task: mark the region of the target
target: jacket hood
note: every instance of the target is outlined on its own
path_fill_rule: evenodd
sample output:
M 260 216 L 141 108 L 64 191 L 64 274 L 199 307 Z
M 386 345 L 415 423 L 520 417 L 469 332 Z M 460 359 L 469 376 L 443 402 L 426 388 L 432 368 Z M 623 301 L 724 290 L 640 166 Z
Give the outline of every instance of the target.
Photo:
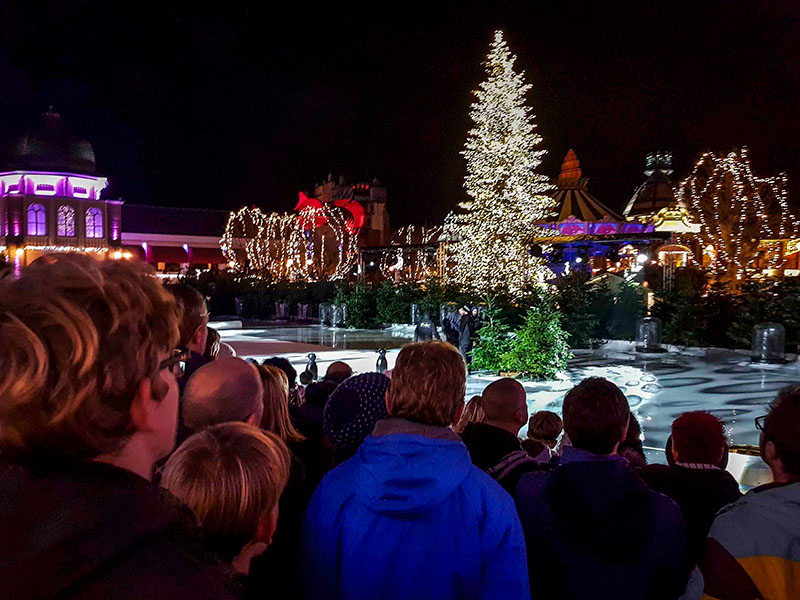
M 176 500 L 147 481 L 131 473 L 115 467 L 98 463 L 59 465 L 37 463 L 23 466 L 0 464 L 0 554 L 5 564 L 0 584 L 1 596 L 11 598 L 49 598 L 77 583 L 117 558 L 144 538 L 171 528 L 185 527 L 192 520 Z
M 646 544 L 650 531 L 650 524 L 653 513 L 653 493 L 635 474 L 625 459 L 614 456 L 599 456 L 568 447 L 558 468 L 553 471 L 546 493 L 553 512 L 557 530 L 563 533 L 566 540 L 577 547 L 585 548 L 589 553 L 599 557 L 609 557 L 613 561 L 629 562 L 636 559 Z
M 455 439 L 432 439 L 423 435 L 404 434 L 375 435 L 368 437 L 361 446 L 356 457 L 355 491 L 358 498 L 377 513 L 387 515 L 419 515 L 442 503 L 444 499 L 458 488 L 473 468 L 465 446 Z

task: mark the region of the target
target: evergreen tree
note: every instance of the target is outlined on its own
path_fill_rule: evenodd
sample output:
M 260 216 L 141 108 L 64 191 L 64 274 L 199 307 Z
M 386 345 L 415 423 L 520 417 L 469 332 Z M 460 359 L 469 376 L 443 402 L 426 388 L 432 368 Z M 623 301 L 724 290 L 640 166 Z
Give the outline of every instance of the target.
M 485 295 L 501 292 L 515 296 L 531 285 L 541 281 L 548 272 L 544 260 L 531 254 L 531 238 L 543 235 L 543 231 L 534 224 L 547 216 L 554 202 L 547 194 L 552 188 L 545 176 L 535 172 L 546 150 L 536 148 L 543 140 L 535 131 L 534 117 L 525 102 L 525 96 L 531 87 L 524 82 L 524 73 L 514 71 L 515 57 L 509 50 L 501 31 L 497 31 L 485 64 L 487 77 L 475 92 L 477 100 L 472 106 L 470 115 L 474 123 L 462 153 L 467 161 L 467 172 L 464 184 L 469 200 L 461 204 L 459 213 L 450 221 L 452 225 L 448 233 L 455 262 L 453 276 L 458 283 Z

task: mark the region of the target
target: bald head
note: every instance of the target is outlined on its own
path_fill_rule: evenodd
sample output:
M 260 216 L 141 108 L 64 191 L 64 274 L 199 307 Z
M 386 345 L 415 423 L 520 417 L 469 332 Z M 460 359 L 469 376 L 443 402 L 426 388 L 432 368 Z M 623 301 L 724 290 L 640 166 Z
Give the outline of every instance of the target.
M 251 416 L 254 423 L 260 423 L 263 412 L 263 389 L 260 377 L 254 366 L 239 358 L 220 358 L 201 367 L 188 380 L 181 403 L 181 414 L 185 425 L 192 430 L 199 430 L 206 427 L 226 422 L 246 422 Z
M 352 376 L 352 368 L 347 363 L 340 361 L 334 361 L 329 365 L 324 379 L 334 381 L 340 383 L 351 376 Z
M 527 422 L 528 414 L 527 409 L 526 394 L 522 385 L 514 379 L 508 378 L 502 378 L 491 383 L 481 394 L 481 405 L 486 416 L 485 422 L 512 431 L 516 435 L 521 427 Z

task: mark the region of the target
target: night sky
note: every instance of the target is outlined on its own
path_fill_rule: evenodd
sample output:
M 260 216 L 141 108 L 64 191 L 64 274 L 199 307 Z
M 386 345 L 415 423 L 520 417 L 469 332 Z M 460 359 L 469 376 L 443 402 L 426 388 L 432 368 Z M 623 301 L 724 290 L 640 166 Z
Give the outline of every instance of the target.
M 6 0 L 0 3 L 0 137 L 6 144 L 51 103 L 73 129 L 94 143 L 100 173 L 111 178 L 110 195 L 132 203 L 227 209 L 256 204 L 267 210 L 291 210 L 301 189 L 308 190 L 332 172 L 357 182 L 379 177 L 387 187 L 392 224 L 437 222 L 464 197 L 462 148 L 470 125 L 468 112 L 494 29 L 501 28 L 533 87 L 529 96 L 548 154 L 540 170 L 556 176 L 565 153 L 571 146 L 578 154 L 592 193 L 607 205 L 621 210 L 641 180 L 645 153 L 656 149 L 673 151 L 677 173 L 683 175 L 703 150 L 726 151 L 737 145 L 749 145 L 758 175 L 788 171 L 793 205 L 800 203 L 800 2 L 712 0 L 609 2 L 530 0 L 526 2 L 459 2 L 437 8 L 376 2 L 351 9 L 288 1 L 281 10 L 272 2 L 142 2 L 71 0 Z

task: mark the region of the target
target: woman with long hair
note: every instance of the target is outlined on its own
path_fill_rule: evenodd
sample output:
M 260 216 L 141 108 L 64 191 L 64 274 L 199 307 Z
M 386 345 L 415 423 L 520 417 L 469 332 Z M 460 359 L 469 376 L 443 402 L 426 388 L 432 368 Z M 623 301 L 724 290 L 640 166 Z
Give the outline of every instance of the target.
M 292 424 L 289 414 L 289 394 L 288 379 L 284 371 L 274 365 L 263 364 L 258 366 L 264 390 L 264 410 L 261 427 L 276 434 L 292 449 L 294 445 L 304 442 L 305 438 Z

